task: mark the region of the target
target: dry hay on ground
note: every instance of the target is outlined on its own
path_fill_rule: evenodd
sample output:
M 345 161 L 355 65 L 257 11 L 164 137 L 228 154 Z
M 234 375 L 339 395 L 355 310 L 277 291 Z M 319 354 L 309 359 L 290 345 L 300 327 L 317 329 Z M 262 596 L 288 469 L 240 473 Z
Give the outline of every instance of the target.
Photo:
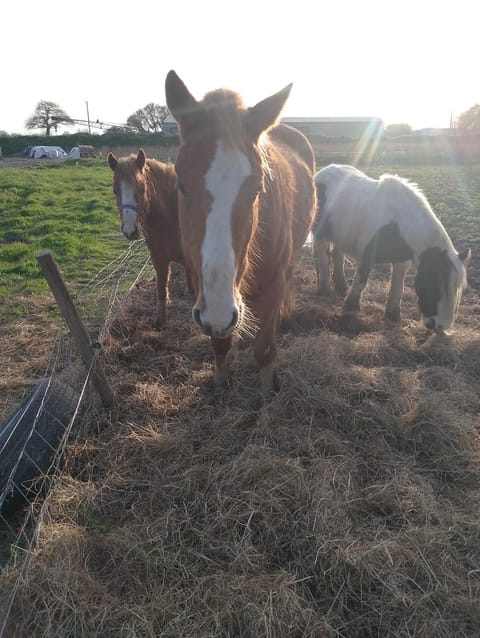
M 407 290 L 401 327 L 384 327 L 382 320 L 384 285 L 381 279 L 369 286 L 359 322 L 345 335 L 340 319 L 340 300 L 316 300 L 310 258 L 306 254 L 297 275 L 298 307 L 295 323 L 283 327 L 278 339 L 281 390 L 267 406 L 260 405 L 256 392 L 257 377 L 249 349 L 234 352 L 232 387 L 220 395 L 211 391 L 212 358 L 208 340 L 195 332 L 181 272 L 175 269 L 169 325 L 159 334 L 151 329 L 154 313 L 154 282 L 141 283 L 114 324 L 105 351 L 106 367 L 119 398 L 117 410 L 109 415 L 92 408 L 84 419 L 82 435 L 70 449 L 67 470 L 54 489 L 27 574 L 20 584 L 8 627 L 12 636 L 193 637 L 270 637 L 477 636 L 480 623 L 480 488 L 478 300 L 476 290 L 468 290 L 455 333 L 448 340 L 434 337 L 422 344 L 411 288 Z

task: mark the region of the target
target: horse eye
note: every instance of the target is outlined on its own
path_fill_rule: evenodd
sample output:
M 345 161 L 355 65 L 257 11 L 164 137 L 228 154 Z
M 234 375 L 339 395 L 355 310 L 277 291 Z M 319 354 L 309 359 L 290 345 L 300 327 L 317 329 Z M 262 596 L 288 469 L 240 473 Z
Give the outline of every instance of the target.
M 184 184 L 177 178 L 176 182 L 176 186 L 177 190 L 181 193 L 183 197 L 187 197 L 187 193 Z

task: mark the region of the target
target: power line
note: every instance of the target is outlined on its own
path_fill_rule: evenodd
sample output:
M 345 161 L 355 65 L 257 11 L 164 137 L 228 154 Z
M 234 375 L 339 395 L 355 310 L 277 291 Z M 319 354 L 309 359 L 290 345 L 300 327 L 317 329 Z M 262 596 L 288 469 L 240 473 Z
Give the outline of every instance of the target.
M 114 127 L 132 129 L 132 127 L 124 123 L 119 123 L 103 122 L 98 119 L 95 121 L 84 119 L 69 118 L 68 122 L 72 122 L 90 128 L 95 128 L 99 129 L 104 130 Z M 60 116 L 51 116 L 52 122 L 60 124 L 65 123 L 65 119 Z

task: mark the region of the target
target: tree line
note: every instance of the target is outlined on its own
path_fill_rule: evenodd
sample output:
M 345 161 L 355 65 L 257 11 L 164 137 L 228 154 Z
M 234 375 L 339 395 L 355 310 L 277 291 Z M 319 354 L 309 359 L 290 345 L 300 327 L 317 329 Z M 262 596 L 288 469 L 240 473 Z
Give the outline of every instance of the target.
M 160 133 L 164 122 L 169 113 L 167 107 L 153 103 L 149 103 L 129 116 L 124 126 L 111 126 L 108 131 L 117 130 L 119 132 Z M 46 136 L 50 136 L 53 129 L 57 133 L 59 125 L 72 126 L 77 123 L 56 103 L 43 100 L 37 103 L 34 113 L 25 123 L 25 127 L 29 130 L 42 129 Z M 476 104 L 461 114 L 452 124 L 454 128 L 466 132 L 480 132 L 480 104 Z M 386 127 L 386 133 L 391 136 L 412 133 L 411 125 L 403 124 L 393 124 Z
M 29 130 L 42 130 L 46 136 L 50 136 L 53 131 L 57 132 L 60 125 L 65 126 L 73 126 L 78 122 L 72 118 L 56 103 L 43 100 L 37 103 L 34 113 L 25 121 L 25 128 Z M 169 112 L 166 106 L 162 106 L 154 103 L 149 103 L 129 116 L 124 126 L 112 126 L 108 128 L 109 132 L 116 129 L 120 132 L 155 133 L 161 132 L 163 123 Z

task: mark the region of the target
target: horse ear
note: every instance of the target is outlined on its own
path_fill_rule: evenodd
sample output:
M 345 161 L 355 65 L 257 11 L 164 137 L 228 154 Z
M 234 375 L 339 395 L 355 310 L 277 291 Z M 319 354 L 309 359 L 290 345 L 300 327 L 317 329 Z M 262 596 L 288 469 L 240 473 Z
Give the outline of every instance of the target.
M 137 154 L 136 162 L 137 166 L 140 171 L 142 170 L 146 162 L 146 156 L 144 151 L 143 148 L 140 148 Z
M 471 257 L 471 250 L 472 249 L 468 248 L 462 251 L 462 252 L 458 254 L 459 259 L 463 262 L 466 267 L 470 261 Z
M 174 71 L 170 70 L 166 77 L 165 86 L 166 99 L 168 108 L 181 127 L 187 117 L 196 109 L 197 102 L 191 94 L 184 83 Z
M 112 152 L 109 152 L 107 157 L 108 163 L 113 172 L 116 168 L 118 164 L 118 160 Z
M 290 84 L 277 93 L 263 100 L 248 110 L 248 124 L 247 122 L 248 131 L 256 141 L 262 133 L 275 125 L 279 118 L 280 114 L 292 88 L 292 84 Z

